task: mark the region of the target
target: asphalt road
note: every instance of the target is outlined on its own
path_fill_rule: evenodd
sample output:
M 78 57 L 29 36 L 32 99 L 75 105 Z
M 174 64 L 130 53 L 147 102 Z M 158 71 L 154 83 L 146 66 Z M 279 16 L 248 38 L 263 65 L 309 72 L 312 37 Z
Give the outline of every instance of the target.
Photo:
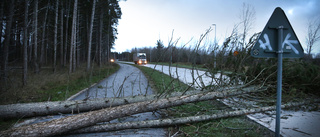
M 119 62 L 120 68 L 118 71 L 94 86 L 90 88 L 86 91 L 81 93 L 69 100 L 78 100 L 98 98 L 113 97 L 124 97 L 129 96 L 140 95 L 153 94 L 152 89 L 148 85 L 148 80 L 141 71 L 137 68 L 127 64 L 120 64 Z M 157 137 L 162 137 L 167 135 L 166 129 L 162 128 L 151 128 L 149 129 L 134 129 L 118 131 L 97 133 L 84 134 L 68 135 L 68 137 L 77 137 L 98 136 L 127 137 L 139 137 L 143 136 L 150 137 L 148 136 Z M 109 122 L 112 123 L 120 122 L 137 121 L 158 119 L 161 117 L 159 113 L 155 112 L 145 112 L 147 113 L 142 113 L 111 121 Z M 58 115 L 54 116 L 51 116 L 36 118 L 30 124 L 48 121 L 54 119 L 60 118 L 69 115 Z
M 107 78 L 103 80 L 98 84 L 74 98 L 71 100 L 77 100 L 97 98 L 114 97 L 124 97 L 138 95 L 143 95 L 154 94 L 151 88 L 148 84 L 148 80 L 141 71 L 137 68 L 127 64 L 123 64 L 119 63 L 120 69 L 115 73 Z M 144 136 L 151 136 L 155 137 L 160 136 L 158 137 L 166 136 L 166 131 L 162 128 L 151 128 L 149 129 L 134 129 L 118 131 L 113 132 L 95 133 L 88 134 L 74 135 L 78 137 L 81 136 L 117 136 L 121 137 L 130 136 L 130 137 L 135 136 L 139 137 Z M 109 121 L 112 123 L 123 122 L 148 120 L 159 119 L 161 116 L 157 113 L 149 112 L 145 112 L 147 113 L 142 113 L 130 116 L 125 118 L 121 118 L 121 121 L 117 120 Z

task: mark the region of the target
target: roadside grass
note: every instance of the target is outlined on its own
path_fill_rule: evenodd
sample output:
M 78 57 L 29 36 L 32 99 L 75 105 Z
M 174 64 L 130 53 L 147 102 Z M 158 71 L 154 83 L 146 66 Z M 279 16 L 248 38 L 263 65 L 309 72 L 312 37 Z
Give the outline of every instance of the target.
M 47 99 L 51 101 L 58 101 L 65 100 L 71 96 L 75 94 L 81 90 L 89 87 L 93 84 L 98 82 L 102 80 L 115 72 L 119 69 L 119 65 L 114 63 L 113 62 L 111 66 L 104 66 L 100 68 L 98 67 L 94 68 L 92 71 L 88 72 L 84 71 L 86 70 L 84 69 L 73 76 L 68 76 L 73 78 L 69 79 L 71 80 L 62 79 L 64 80 L 50 82 L 48 85 L 47 89 L 43 90 L 40 90 L 39 93 L 42 93 L 43 96 L 40 101 L 44 101 L 44 99 Z
M 179 136 L 202 136 L 206 137 L 209 136 L 228 137 L 251 136 L 255 137 L 268 136 L 273 136 L 273 133 L 266 128 L 250 120 L 245 116 L 241 116 L 237 117 L 233 117 L 202 122 L 196 123 L 187 124 L 174 127 L 169 127 L 168 131 L 170 135 L 174 134 L 178 132 L 183 134 L 179 134 Z M 216 100 L 209 100 L 211 101 L 206 101 L 186 104 L 186 105 L 179 106 L 166 109 L 169 118 L 176 117 L 182 117 L 199 115 L 208 114 L 214 114 L 218 112 L 225 111 L 229 111 L 233 109 Z M 135 65 L 137 67 L 144 73 L 151 83 L 152 87 L 157 91 L 157 94 L 163 94 L 165 93 L 170 94 L 170 92 L 184 91 L 189 87 L 183 83 L 176 79 L 174 79 L 165 74 L 162 73 L 151 68 Z
M 74 94 L 87 87 L 114 73 L 119 69 L 119 65 L 112 63 L 114 64 L 105 65 L 100 68 L 95 65 L 90 72 L 86 72 L 85 67 L 80 67 L 74 72 L 70 74 L 68 72 L 68 68 L 64 68 L 58 69 L 54 74 L 51 69 L 44 69 L 38 74 L 34 74 L 31 72 L 29 72 L 28 81 L 28 85 L 22 87 L 21 80 L 21 74 L 16 75 L 12 75 L 13 79 L 15 79 L 15 84 L 11 86 L 12 88 L 2 92 L 1 95 L 3 98 L 0 102 L 0 104 L 24 103 L 31 102 L 54 101 L 60 101 L 65 100 Z
M 57 72 L 53 74 L 51 69 L 46 70 L 42 70 L 38 75 L 33 74 L 29 75 L 28 85 L 23 87 L 22 86 L 10 89 L 6 91 L 1 93 L 1 97 L 3 97 L 0 104 L 24 103 L 31 102 L 56 101 L 61 101 L 65 100 L 78 92 L 107 77 L 117 71 L 121 67 L 117 64 L 114 63 L 110 64 L 104 65 L 100 68 L 96 66 L 93 67 L 92 71 L 86 73 L 85 67 L 78 68 L 77 70 L 69 75 L 68 73 L 68 69 L 64 68 L 57 70 Z M 21 119 L 8 119 L 10 120 L 0 118 L 0 131 L 7 129 L 16 122 Z M 19 83 L 17 81 L 17 86 Z
M 189 88 L 192 88 L 187 85 L 181 82 L 177 79 L 172 78 L 165 74 L 150 68 L 142 66 L 136 65 L 135 66 L 137 67 L 145 74 L 149 81 L 151 81 L 151 85 L 154 87 L 155 91 L 159 94 L 164 94 L 174 92 L 180 92 L 184 91 Z

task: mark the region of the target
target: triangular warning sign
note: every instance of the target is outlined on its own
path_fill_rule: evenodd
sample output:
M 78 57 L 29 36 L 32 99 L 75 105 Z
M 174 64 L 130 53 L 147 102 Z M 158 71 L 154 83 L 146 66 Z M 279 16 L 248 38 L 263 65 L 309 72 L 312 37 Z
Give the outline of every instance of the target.
M 278 49 L 278 28 L 283 26 L 283 38 L 282 42 L 283 56 L 285 58 L 300 58 L 304 56 L 304 52 L 302 47 L 289 21 L 284 12 L 281 8 L 277 7 L 274 11 L 265 27 L 260 35 L 258 40 L 251 50 L 251 56 L 261 58 L 275 58 L 277 57 Z

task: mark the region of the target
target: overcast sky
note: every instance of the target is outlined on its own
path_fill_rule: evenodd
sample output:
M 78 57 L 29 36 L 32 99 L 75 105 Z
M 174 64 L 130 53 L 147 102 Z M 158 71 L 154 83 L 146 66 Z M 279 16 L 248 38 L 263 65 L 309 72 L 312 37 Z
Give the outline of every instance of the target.
M 253 33 L 262 31 L 275 8 L 280 7 L 284 10 L 305 51 L 306 51 L 306 41 L 308 20 L 320 16 L 320 0 L 129 0 L 125 1 L 121 1 L 120 5 L 122 12 L 122 17 L 119 21 L 118 30 L 118 34 L 113 51 L 120 52 L 129 51 L 133 48 L 146 47 L 155 47 L 158 39 L 161 39 L 166 46 L 171 36 L 174 29 L 173 39 L 177 39 L 180 38 L 178 45 L 182 45 L 189 41 L 193 37 L 193 41 L 188 45 L 193 45 L 206 30 L 211 26 L 213 29 L 208 35 L 207 41 L 214 41 L 214 29 L 212 24 L 216 24 L 216 35 L 218 43 L 221 45 L 225 38 L 229 36 L 235 24 L 240 23 L 240 13 L 244 3 L 251 5 L 255 10 L 255 18 L 253 27 L 250 31 L 250 37 Z M 313 51 L 315 53 L 319 53 L 320 51 L 319 41 Z

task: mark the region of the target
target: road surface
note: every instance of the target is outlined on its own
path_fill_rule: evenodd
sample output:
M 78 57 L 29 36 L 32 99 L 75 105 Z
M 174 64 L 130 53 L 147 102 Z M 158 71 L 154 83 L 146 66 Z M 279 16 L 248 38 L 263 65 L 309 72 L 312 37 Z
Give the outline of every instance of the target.
M 115 97 L 124 97 L 129 96 L 140 95 L 153 94 L 152 90 L 148 84 L 148 80 L 139 69 L 131 65 L 125 64 L 119 64 L 120 68 L 117 72 L 111 75 L 107 78 L 103 80 L 99 83 L 90 88 L 86 91 L 78 94 L 68 100 L 79 100 L 96 98 Z M 151 128 L 149 129 L 134 129 L 118 131 L 110 132 L 95 133 L 83 134 L 69 135 L 69 137 L 105 136 L 120 137 L 127 137 L 125 136 L 132 137 L 139 137 L 143 136 L 162 137 L 167 135 L 165 128 Z M 120 122 L 137 121 L 158 119 L 161 117 L 159 113 L 155 112 L 156 113 L 150 112 L 145 112 L 147 113 L 142 113 L 134 115 L 128 117 L 110 121 L 110 123 Z M 69 116 L 67 115 L 59 115 L 55 116 L 51 116 L 36 118 L 29 124 L 48 121 L 54 119 L 60 118 L 64 116 Z

